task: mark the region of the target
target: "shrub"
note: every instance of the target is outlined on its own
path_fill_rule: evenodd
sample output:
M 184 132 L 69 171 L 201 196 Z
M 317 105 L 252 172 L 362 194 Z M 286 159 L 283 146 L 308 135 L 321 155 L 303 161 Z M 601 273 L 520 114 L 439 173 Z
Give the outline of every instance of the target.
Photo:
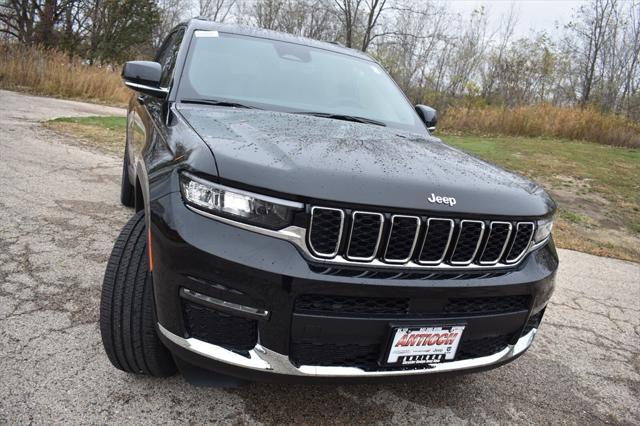
M 482 134 L 524 136 L 535 137 L 543 136 L 595 142 L 608 145 L 630 147 L 640 147 L 640 126 L 621 116 L 610 114 L 603 114 L 591 108 L 584 109 L 554 106 L 549 104 L 540 104 L 533 106 L 524 106 L 512 108 L 486 107 L 475 108 L 451 107 L 444 112 L 440 121 L 440 128 L 446 132 L 454 132 Z
M 108 66 L 91 65 L 78 59 L 70 60 L 68 56 L 58 51 L 35 47 L 28 47 L 16 44 L 0 44 L 0 88 L 26 90 L 36 93 L 57 97 L 89 100 L 121 105 L 126 103 L 131 93 L 123 86 L 118 70 Z

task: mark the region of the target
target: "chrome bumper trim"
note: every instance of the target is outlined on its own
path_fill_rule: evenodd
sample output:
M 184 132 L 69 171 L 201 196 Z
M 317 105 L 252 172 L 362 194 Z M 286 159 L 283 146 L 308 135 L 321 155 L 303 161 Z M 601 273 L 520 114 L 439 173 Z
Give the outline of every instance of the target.
M 238 304 L 211 297 L 186 288 L 180 288 L 180 296 L 185 299 L 225 312 L 253 319 L 259 319 L 261 320 L 269 318 L 269 311 Z
M 535 328 L 512 345 L 495 354 L 479 358 L 436 364 L 429 368 L 414 370 L 376 371 L 367 371 L 354 367 L 294 366 L 286 356 L 263 347 L 258 344 L 244 356 L 240 354 L 193 338 L 183 338 L 172 333 L 158 323 L 158 328 L 162 335 L 172 342 L 181 347 L 204 357 L 233 366 L 269 373 L 295 376 L 318 377 L 369 377 L 404 376 L 458 371 L 486 367 L 507 361 L 524 352 L 531 344 L 537 331 Z

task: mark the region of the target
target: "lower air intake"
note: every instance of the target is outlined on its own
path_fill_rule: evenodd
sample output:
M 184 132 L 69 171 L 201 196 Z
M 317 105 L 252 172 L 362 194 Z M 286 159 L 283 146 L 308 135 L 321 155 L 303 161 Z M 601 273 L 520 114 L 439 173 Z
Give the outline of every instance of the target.
M 216 345 L 232 350 L 243 351 L 253 349 L 257 342 L 257 321 L 239 317 L 220 312 L 189 301 L 183 301 L 184 317 L 187 330 L 189 336 Z

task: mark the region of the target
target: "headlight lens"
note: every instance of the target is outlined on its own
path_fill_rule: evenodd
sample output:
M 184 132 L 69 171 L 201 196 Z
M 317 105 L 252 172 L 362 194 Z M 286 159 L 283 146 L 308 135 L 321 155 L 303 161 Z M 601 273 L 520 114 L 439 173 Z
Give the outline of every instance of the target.
M 543 219 L 537 221 L 536 231 L 533 238 L 535 244 L 543 241 L 550 236 L 553 226 L 553 218 L 549 218 L 547 219 Z
M 236 220 L 272 229 L 281 229 L 291 224 L 294 211 L 302 209 L 303 204 L 261 195 L 231 188 L 211 182 L 205 180 L 187 173 L 182 173 L 180 177 L 181 192 L 186 203 L 197 209 Z

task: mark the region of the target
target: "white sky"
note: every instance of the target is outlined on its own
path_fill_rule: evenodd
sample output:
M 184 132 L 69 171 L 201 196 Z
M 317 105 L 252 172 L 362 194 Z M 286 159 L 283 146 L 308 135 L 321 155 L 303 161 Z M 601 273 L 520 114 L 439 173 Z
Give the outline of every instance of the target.
M 462 0 L 448 0 L 451 9 L 466 16 L 474 10 L 484 5 L 489 19 L 490 28 L 495 29 L 500 25 L 501 17 L 508 13 L 512 3 L 515 4 L 518 20 L 514 35 L 516 38 L 530 35 L 532 30 L 536 32 L 544 30 L 553 35 L 557 23 L 560 28 L 571 19 L 572 11 L 588 2 L 584 0 Z

